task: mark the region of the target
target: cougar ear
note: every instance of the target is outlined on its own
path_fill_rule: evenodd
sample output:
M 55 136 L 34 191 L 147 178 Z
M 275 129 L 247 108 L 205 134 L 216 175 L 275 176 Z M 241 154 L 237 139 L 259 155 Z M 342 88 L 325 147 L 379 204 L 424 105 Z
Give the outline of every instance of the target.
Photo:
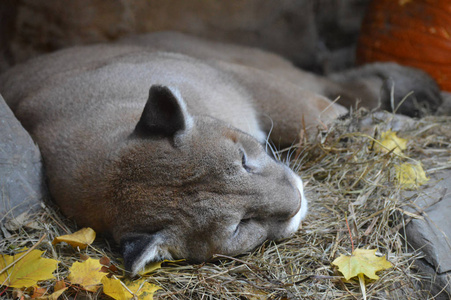
M 165 246 L 163 238 L 158 234 L 130 234 L 122 238 L 120 242 L 121 252 L 123 256 L 125 269 L 130 272 L 134 277 L 139 271 L 143 270 L 147 263 L 152 262 L 165 260 L 166 259 L 170 260 L 173 258 Z
M 153 85 L 150 89 L 148 99 L 140 119 L 135 128 L 135 132 L 139 134 L 151 136 L 155 135 L 162 136 L 172 136 L 177 133 L 189 129 L 192 125 L 192 118 L 187 111 L 186 104 L 182 98 L 178 90 L 174 88 L 160 85 Z

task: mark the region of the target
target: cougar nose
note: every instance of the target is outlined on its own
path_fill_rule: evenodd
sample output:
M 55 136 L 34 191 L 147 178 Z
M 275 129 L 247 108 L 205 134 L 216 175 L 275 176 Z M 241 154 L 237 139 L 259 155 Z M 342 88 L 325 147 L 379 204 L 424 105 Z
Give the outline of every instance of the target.
M 296 232 L 298 229 L 303 218 L 304 219 L 307 213 L 307 200 L 304 194 L 303 183 L 300 177 L 296 174 L 293 171 L 289 170 L 290 174 L 290 180 L 295 188 L 297 189 L 299 195 L 299 199 L 298 206 L 293 215 L 288 221 L 288 226 L 287 224 L 286 232 L 289 234 Z
M 297 206 L 295 210 L 294 209 L 293 213 L 287 218 L 290 219 L 296 215 L 299 211 L 301 209 L 302 203 L 302 196 L 300 191 L 298 189 L 297 192 L 299 196 L 299 200 L 297 204 Z
M 300 177 L 296 174 L 294 174 L 294 178 L 296 183 L 296 185 L 295 185 L 298 191 L 300 199 L 300 206 L 301 220 L 304 219 L 307 213 L 308 209 L 308 204 L 307 199 L 304 194 L 304 188 L 303 183 Z

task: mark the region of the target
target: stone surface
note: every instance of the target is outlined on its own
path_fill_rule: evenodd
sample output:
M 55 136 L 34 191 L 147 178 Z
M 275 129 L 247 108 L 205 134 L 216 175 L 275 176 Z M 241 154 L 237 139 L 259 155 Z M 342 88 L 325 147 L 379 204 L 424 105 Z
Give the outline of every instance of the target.
M 451 272 L 439 274 L 435 271 L 435 268 L 428 263 L 425 259 L 420 259 L 415 262 L 415 264 L 422 273 L 422 280 L 421 284 L 418 288 L 429 292 L 430 299 L 439 300 L 447 300 L 451 299 L 451 295 L 449 287 L 451 280 Z
M 429 292 L 432 299 L 451 299 L 451 167 L 439 170 L 426 175 L 430 178 L 428 183 L 417 190 L 403 192 L 402 196 L 406 205 L 403 209 L 420 217 L 412 218 L 406 226 L 405 234 L 410 247 L 422 253 L 424 257 L 415 261 L 416 266 L 423 275 L 419 288 Z M 359 130 L 373 132 L 375 124 L 382 132 L 390 129 L 394 131 L 408 131 L 418 127 L 417 121 L 406 116 L 383 112 L 376 112 L 361 121 Z M 445 102 L 451 100 L 451 94 L 444 93 Z
M 0 94 L 0 191 L 0 223 L 12 217 L 15 217 L 22 213 L 36 211 L 40 206 L 41 201 L 46 198 L 47 192 L 44 183 L 41 156 L 38 148 L 7 105 Z
M 446 169 L 432 174 L 430 180 L 429 186 L 418 191 L 405 193 L 405 197 L 408 199 L 412 198 L 414 205 L 408 209 L 413 213 L 421 215 L 423 219 L 412 219 L 410 223 L 406 226 L 406 234 L 409 245 L 413 248 L 420 251 L 424 254 L 424 259 L 417 264 L 421 270 L 431 274 L 432 287 L 434 287 L 437 292 L 444 287 L 444 292 L 451 296 L 451 193 L 451 169 Z

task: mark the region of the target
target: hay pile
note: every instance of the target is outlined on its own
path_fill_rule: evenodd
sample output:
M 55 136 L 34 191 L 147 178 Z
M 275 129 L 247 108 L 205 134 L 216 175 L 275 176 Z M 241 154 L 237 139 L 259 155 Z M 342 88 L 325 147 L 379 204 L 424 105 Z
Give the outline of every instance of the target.
M 300 148 L 289 149 L 287 156 L 291 158 L 293 167 L 299 171 L 305 183 L 310 205 L 310 212 L 302 227 L 294 237 L 278 242 L 267 242 L 250 254 L 237 257 L 218 256 L 214 262 L 194 265 L 183 262 L 164 263 L 162 268 L 149 275 L 148 281 L 164 288 L 155 295 L 160 299 L 362 299 L 359 285 L 353 282 L 346 283 L 331 263 L 339 254 L 351 254 L 351 238 L 346 223 L 347 218 L 355 248 L 376 249 L 392 263 L 394 267 L 379 273 L 380 279 L 367 285 L 367 296 L 371 299 L 433 299 L 433 295 L 421 287 L 422 275 L 416 272 L 412 262 L 422 254 L 409 251 L 401 230 L 413 215 L 404 211 L 410 199 L 402 199 L 400 189 L 394 177 L 394 166 L 405 159 L 393 154 L 372 151 L 374 140 L 388 123 L 372 119 L 380 125 L 363 128 L 359 125 L 362 118 L 370 118 L 365 111 L 359 111 L 350 118 L 336 122 L 313 138 L 304 136 Z M 51 242 L 55 236 L 73 232 L 76 228 L 51 208 L 46 209 L 14 230 L 10 230 L 11 235 L 0 242 L 0 253 L 11 253 L 22 247 L 34 245 L 44 233 L 48 236 L 36 248 L 47 251 L 45 256 L 61 260 L 56 277 L 63 280 L 67 275 L 69 266 L 85 254 L 95 259 L 107 255 L 115 264 L 120 265 L 120 258 L 116 249 L 101 238 L 85 250 L 78 251 L 67 245 L 52 246 Z M 421 160 L 427 172 L 450 167 L 451 118 L 430 117 L 418 120 L 412 128 L 399 132 L 399 136 L 409 139 L 405 154 L 411 158 Z M 95 294 L 90 294 L 74 286 L 59 299 L 66 299 L 83 297 L 108 299 L 100 290 Z M 12 290 L 2 287 L 0 297 L 13 298 Z M 52 287 L 55 282 L 42 282 L 42 286 Z

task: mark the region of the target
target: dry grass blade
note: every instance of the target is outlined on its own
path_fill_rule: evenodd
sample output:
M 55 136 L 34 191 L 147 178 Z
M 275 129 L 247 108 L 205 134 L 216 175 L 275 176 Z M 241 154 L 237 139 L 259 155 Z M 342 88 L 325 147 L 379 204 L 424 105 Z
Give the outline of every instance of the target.
M 286 151 L 289 155 L 294 155 L 293 168 L 299 171 L 307 185 L 306 190 L 310 203 L 310 212 L 301 229 L 291 238 L 276 242 L 266 242 L 252 253 L 236 257 L 217 256 L 215 261 L 196 265 L 180 262 L 164 263 L 163 267 L 150 275 L 149 282 L 160 286 L 164 289 L 156 294 L 158 299 L 362 299 L 358 282 L 345 283 L 330 263 L 339 255 L 351 253 L 351 243 L 345 220 L 347 214 L 355 247 L 377 249 L 395 266 L 391 270 L 382 272 L 379 279 L 366 286 L 367 299 L 432 299 L 433 297 L 419 287 L 422 275 L 413 270 L 412 263 L 420 254 L 409 251 L 399 230 L 413 214 L 404 216 L 403 199 L 394 179 L 393 166 L 404 159 L 392 153 L 378 153 L 371 150 L 372 141 L 382 129 L 365 131 L 357 125 L 365 112 L 359 111 L 350 118 L 336 122 L 313 138 L 303 138 L 302 148 Z M 46 255 L 62 261 L 57 278 L 66 278 L 68 267 L 83 254 L 95 258 L 107 255 L 115 264 L 120 265 L 120 258 L 116 249 L 100 238 L 91 246 L 81 251 L 66 245 L 51 246 L 54 237 L 75 230 L 54 210 L 49 208 L 34 217 L 45 228 L 44 232 L 25 228 L 12 232 L 11 237 L 0 241 L 0 252 L 11 253 L 22 247 L 33 245 L 45 231 L 48 237 L 38 248 L 47 251 Z M 416 127 L 398 134 L 411 140 L 404 154 L 414 159 L 421 160 L 426 171 L 450 167 L 451 119 L 429 117 L 418 121 Z M 77 293 L 78 298 L 83 292 L 72 289 L 66 291 L 61 299 L 67 299 Z M 6 290 L 2 296 L 12 297 L 12 291 Z M 90 294 L 91 298 L 106 297 L 98 294 Z M 43 286 L 52 287 L 52 282 L 43 282 Z

